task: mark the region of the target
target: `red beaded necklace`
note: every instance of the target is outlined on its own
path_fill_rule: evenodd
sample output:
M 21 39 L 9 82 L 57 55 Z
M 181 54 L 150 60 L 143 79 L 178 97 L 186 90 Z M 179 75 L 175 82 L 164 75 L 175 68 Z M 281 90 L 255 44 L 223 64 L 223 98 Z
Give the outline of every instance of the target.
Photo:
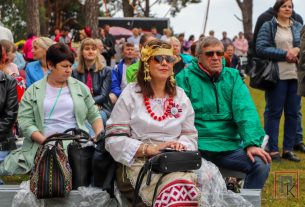
M 150 115 L 154 120 L 161 121 L 167 118 L 169 114 L 170 109 L 172 108 L 174 104 L 173 102 L 173 98 L 170 98 L 165 101 L 168 102 L 168 103 L 165 110 L 164 111 L 163 115 L 161 116 L 159 116 L 155 115 L 155 114 L 152 110 L 150 105 L 149 98 L 145 97 L 144 98 L 144 103 L 146 107 L 148 114 L 150 114 Z

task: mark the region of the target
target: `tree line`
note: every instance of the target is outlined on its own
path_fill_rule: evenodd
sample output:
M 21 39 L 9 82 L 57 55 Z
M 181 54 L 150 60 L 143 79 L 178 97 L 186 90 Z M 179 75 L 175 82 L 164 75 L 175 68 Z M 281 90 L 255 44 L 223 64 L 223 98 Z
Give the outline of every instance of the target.
M 15 40 L 24 39 L 27 33 L 34 33 L 38 35 L 48 35 L 56 28 L 60 28 L 63 26 L 69 26 L 69 27 L 77 30 L 87 26 L 91 27 L 93 37 L 98 37 L 98 17 L 108 16 L 112 16 L 118 12 L 123 10 L 123 17 L 153 17 L 158 14 L 151 14 L 151 8 L 157 4 L 166 4 L 170 6 L 168 12 L 170 15 L 174 16 L 184 8 L 191 4 L 201 3 L 201 0 L 119 0 L 121 1 L 115 0 L 0 0 L 0 14 L 1 22 L 12 30 L 15 36 Z M 245 34 L 252 32 L 252 14 L 253 0 L 235 0 L 242 11 L 242 16 L 240 19 L 243 23 L 244 30 Z

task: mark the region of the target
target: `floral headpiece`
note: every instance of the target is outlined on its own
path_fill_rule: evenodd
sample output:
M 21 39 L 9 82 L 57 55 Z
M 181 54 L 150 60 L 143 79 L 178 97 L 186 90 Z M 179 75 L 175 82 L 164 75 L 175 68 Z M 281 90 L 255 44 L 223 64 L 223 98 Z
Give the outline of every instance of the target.
M 173 49 L 171 48 L 172 49 L 161 48 L 161 46 L 159 45 L 151 45 L 153 46 L 146 45 L 141 51 L 141 61 L 146 62 L 147 62 L 150 57 L 153 56 L 160 55 L 164 55 L 173 56 Z

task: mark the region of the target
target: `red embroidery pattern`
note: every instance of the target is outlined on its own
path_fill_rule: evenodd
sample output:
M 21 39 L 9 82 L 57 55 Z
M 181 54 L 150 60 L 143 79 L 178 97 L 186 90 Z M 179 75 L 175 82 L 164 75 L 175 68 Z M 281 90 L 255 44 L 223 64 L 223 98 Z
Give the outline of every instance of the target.
M 154 202 L 154 207 L 173 207 L 190 206 L 188 207 L 194 206 L 198 206 L 198 197 L 199 195 L 198 190 L 195 185 L 195 184 L 189 181 L 185 180 L 176 180 L 166 185 L 160 192 L 156 199 L 155 204 Z

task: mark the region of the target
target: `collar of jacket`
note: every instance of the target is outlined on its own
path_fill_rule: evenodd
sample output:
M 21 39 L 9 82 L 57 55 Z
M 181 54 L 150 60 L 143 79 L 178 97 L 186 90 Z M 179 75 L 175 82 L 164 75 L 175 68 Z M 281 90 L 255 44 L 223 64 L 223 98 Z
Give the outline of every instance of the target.
M 3 71 L 0 71 L 0 82 L 3 82 L 7 80 L 7 76 L 5 75 Z
M 33 102 L 37 102 L 38 109 L 40 116 L 41 122 L 42 124 L 44 119 L 43 104 L 45 96 L 46 87 L 47 83 L 47 77 L 49 76 L 45 75 L 43 79 L 34 83 L 28 90 L 33 86 L 33 88 L 34 86 L 36 91 L 31 98 Z M 75 79 L 71 77 L 69 77 L 68 81 L 67 81 L 71 96 L 74 102 L 75 101 L 76 101 L 78 96 L 83 96 L 83 94 L 78 84 L 78 81 Z
M 273 17 L 271 20 L 271 21 L 273 24 L 278 25 L 279 24 L 276 18 L 277 17 Z M 296 22 L 291 16 L 290 21 L 290 25 L 288 26 L 292 27 L 292 25 Z
M 195 57 L 191 63 L 191 65 L 190 70 L 195 73 L 199 76 L 207 80 L 211 80 L 210 76 L 199 67 L 198 59 L 196 58 Z M 222 66 L 222 69 L 216 81 L 216 82 L 222 79 L 223 75 L 226 72 L 225 67 Z
M 123 58 L 122 58 L 119 63 L 120 64 L 124 64 L 125 63 L 125 59 Z M 134 58 L 131 63 L 130 65 L 135 64 L 133 63 L 137 62 L 137 59 Z
M 96 70 L 96 64 L 94 63 L 89 69 L 89 71 L 86 66 L 87 65 L 83 65 L 85 66 L 85 73 L 91 72 L 89 73 L 97 71 Z

